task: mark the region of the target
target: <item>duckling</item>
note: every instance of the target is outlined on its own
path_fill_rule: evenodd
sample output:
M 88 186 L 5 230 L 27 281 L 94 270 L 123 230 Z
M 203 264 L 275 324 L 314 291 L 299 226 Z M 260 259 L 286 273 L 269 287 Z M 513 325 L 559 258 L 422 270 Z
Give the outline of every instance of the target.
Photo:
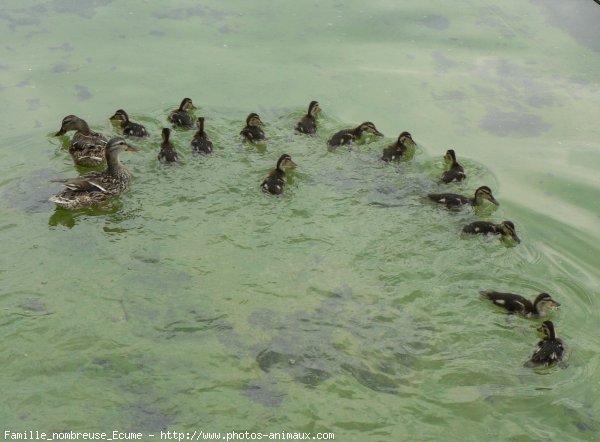
M 469 204 L 473 206 L 478 206 L 483 204 L 483 200 L 487 200 L 498 206 L 499 204 L 493 196 L 490 188 L 486 186 L 481 186 L 476 190 L 473 198 L 451 193 L 432 194 L 428 194 L 428 198 L 440 204 L 445 204 L 447 208 L 456 208 L 466 204 Z
M 107 168 L 100 172 L 90 172 L 77 178 L 69 179 L 60 179 L 52 180 L 52 182 L 59 182 L 64 184 L 65 189 L 49 199 L 59 206 L 69 209 L 75 209 L 88 206 L 105 200 L 128 190 L 130 185 L 131 176 L 128 170 L 119 160 L 119 155 L 123 150 L 138 152 L 140 149 L 129 144 L 122 137 L 115 137 L 108 141 L 106 148 L 106 156 Z
M 179 158 L 177 153 L 174 148 L 173 144 L 171 143 L 170 138 L 171 130 L 168 128 L 162 128 L 162 141 L 160 149 L 158 156 L 158 160 L 162 163 L 169 163 L 178 162 Z
M 282 194 L 286 183 L 286 169 L 298 167 L 289 154 L 282 154 L 276 163 L 276 168 L 271 171 L 261 184 L 262 191 L 277 195 Z
M 75 164 L 86 167 L 95 167 L 106 163 L 105 149 L 107 140 L 105 136 L 90 129 L 86 121 L 74 115 L 67 115 L 62 121 L 60 130 L 54 136 L 61 136 L 72 130 L 76 131 L 71 141 L 69 148 L 69 152 L 74 160 Z
M 297 132 L 308 134 L 315 134 L 317 129 L 316 122 L 316 118 L 321 109 L 317 101 L 311 101 L 309 105 L 307 114 L 298 122 L 295 128 Z
M 399 135 L 399 136 L 396 142 L 390 145 L 383 150 L 382 160 L 387 162 L 392 161 L 399 161 L 406 153 L 409 147 L 415 146 L 415 144 L 410 133 L 405 131 Z
M 266 139 L 265 134 L 262 128 L 263 124 L 258 114 L 254 113 L 250 113 L 246 120 L 246 125 L 240 133 L 245 141 L 253 142 L 254 143 L 258 142 L 258 143 L 262 142 Z
M 564 345 L 561 339 L 556 337 L 554 326 L 552 321 L 546 320 L 538 327 L 538 331 L 542 332 L 543 334 L 542 340 L 539 341 L 529 360 L 523 365 L 529 368 L 533 368 L 549 366 L 562 361 L 565 351 Z
M 559 307 L 561 304 L 556 301 L 547 293 L 542 293 L 538 295 L 532 303 L 532 302 L 520 295 L 511 293 L 505 293 L 488 290 L 478 292 L 482 295 L 481 296 L 491 301 L 495 304 L 507 310 L 509 314 L 520 314 L 527 318 L 540 318 L 546 316 L 547 310 Z
M 180 127 L 190 129 L 194 127 L 194 121 L 192 117 L 188 112 L 190 110 L 195 108 L 191 99 L 189 98 L 184 98 L 181 103 L 178 109 L 173 111 L 169 114 L 168 119 L 175 127 Z
M 149 135 L 145 127 L 141 124 L 130 121 L 127 113 L 122 109 L 118 109 L 114 115 L 110 117 L 110 120 L 117 121 L 121 121 L 120 125 L 125 135 L 139 137 L 145 137 Z
M 198 129 L 193 138 L 191 142 L 193 152 L 198 153 L 202 153 L 209 154 L 213 152 L 213 146 L 208 136 L 204 130 L 204 117 L 199 117 L 197 121 L 197 125 Z
M 477 221 L 467 225 L 463 228 L 462 232 L 468 234 L 500 234 L 502 239 L 509 237 L 518 243 L 522 242 L 516 233 L 514 224 L 510 221 L 504 221 L 499 224 L 495 224 L 487 221 Z
M 345 129 L 339 131 L 332 136 L 328 141 L 328 147 L 335 147 L 343 145 L 348 145 L 355 141 L 360 139 L 364 131 L 365 132 L 373 134 L 377 136 L 383 136 L 383 134 L 376 129 L 375 125 L 371 122 L 364 122 L 355 128 Z
M 440 180 L 442 182 L 447 184 L 455 180 L 459 182 L 465 179 L 466 177 L 463 166 L 458 163 L 456 159 L 455 151 L 452 149 L 446 151 L 444 158 L 445 160 L 451 163 L 449 170 L 445 171 Z

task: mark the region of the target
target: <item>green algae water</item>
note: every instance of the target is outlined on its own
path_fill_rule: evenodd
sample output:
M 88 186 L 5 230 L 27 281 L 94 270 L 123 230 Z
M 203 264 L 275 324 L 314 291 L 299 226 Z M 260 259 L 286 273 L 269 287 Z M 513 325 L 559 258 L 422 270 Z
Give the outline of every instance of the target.
M 242 433 L 325 433 L 340 441 L 501 440 L 600 440 L 600 341 L 597 331 L 600 245 L 600 131 L 597 123 L 600 106 L 600 6 L 590 0 L 477 2 L 407 1 L 218 2 L 30 1 L 8 0 L 0 5 L 0 244 L 0 367 L 0 438 L 10 439 L 18 432 L 142 432 L 144 441 L 160 439 L 160 431 Z M 65 115 L 76 114 L 105 135 L 119 134 L 107 119 L 120 107 L 149 129 L 150 138 L 132 142 L 143 151 L 120 156 L 133 175 L 131 191 L 96 207 L 71 211 L 56 208 L 46 200 L 61 187 L 50 179 L 78 176 L 67 150 L 68 138 L 53 137 Z M 545 290 L 563 305 L 550 316 L 567 347 L 566 367 L 533 370 L 522 367 L 538 340 L 535 321 L 510 317 L 477 296 L 481 289 L 517 292 L 531 298 Z M 189 145 L 193 131 L 175 130 L 172 137 L 182 163 L 166 167 L 157 161 L 162 126 L 184 97 L 192 97 L 216 149 L 212 156 L 194 156 Z M 481 184 L 491 187 L 501 206 L 449 211 L 426 200 L 429 192 L 473 193 Z M 476 220 L 513 221 L 523 243 L 516 245 L 490 238 L 461 236 L 462 226 Z M 337 130 L 371 120 L 386 136 L 329 152 L 325 141 Z M 284 152 L 297 162 L 282 198 L 261 193 L 258 185 Z M 418 144 L 411 160 L 390 165 L 380 161 L 381 151 L 407 129 Z M 259 112 L 269 141 L 262 148 L 240 143 L 239 133 L 249 112 Z M 313 99 L 323 108 L 316 137 L 296 135 L 292 130 Z M 468 180 L 442 187 L 443 153 L 454 147 Z

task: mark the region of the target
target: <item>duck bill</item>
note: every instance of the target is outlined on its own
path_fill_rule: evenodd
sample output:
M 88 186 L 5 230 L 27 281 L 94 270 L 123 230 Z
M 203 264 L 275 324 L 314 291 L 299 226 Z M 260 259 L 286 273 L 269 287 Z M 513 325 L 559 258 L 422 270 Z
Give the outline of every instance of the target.
M 561 304 L 559 302 L 552 300 L 550 303 L 551 308 L 556 308 L 560 307 Z
M 489 201 L 497 206 L 499 206 L 499 202 L 492 196 L 491 195 Z
M 374 134 L 377 136 L 382 137 L 385 135 L 377 130 L 375 130 Z
M 65 134 L 66 132 L 62 127 L 61 128 L 55 135 L 56 136 L 61 136 Z
M 512 234 L 511 236 L 514 240 L 515 242 L 520 243 L 521 241 L 521 240 L 516 234 Z
M 296 164 L 293 160 L 289 160 L 288 165 L 288 167 L 292 168 L 296 168 L 297 166 L 297 162 Z
M 115 114 L 108 119 L 110 120 L 114 120 L 112 121 L 118 120 L 122 120 L 122 118 L 117 114 Z

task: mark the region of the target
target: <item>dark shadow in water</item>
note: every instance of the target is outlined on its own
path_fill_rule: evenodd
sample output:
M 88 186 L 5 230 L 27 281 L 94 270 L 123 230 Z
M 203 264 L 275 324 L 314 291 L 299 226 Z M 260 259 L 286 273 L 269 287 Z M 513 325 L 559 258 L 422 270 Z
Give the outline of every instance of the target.
M 450 22 L 446 17 L 437 15 L 428 15 L 421 20 L 421 24 L 429 28 L 442 31 L 448 29 Z
M 568 1 L 560 0 L 533 0 L 533 3 L 537 5 L 549 19 L 552 24 L 557 27 L 570 34 L 575 40 L 591 49 L 600 53 L 600 5 L 591 0 L 572 0 Z
M 77 225 L 78 218 L 84 218 L 94 216 L 103 216 L 117 213 L 121 209 L 122 205 L 119 200 L 112 200 L 104 203 L 104 204 L 91 207 L 87 207 L 73 210 L 66 209 L 58 206 L 55 211 L 50 217 L 48 222 L 49 226 L 54 227 L 61 225 L 70 228 L 72 228 Z
M 218 10 L 198 4 L 192 7 L 172 9 L 154 13 L 153 15 L 158 19 L 186 20 L 192 17 L 199 17 L 207 20 L 208 21 L 221 21 L 228 16 L 239 16 L 242 14 Z
M 91 93 L 87 87 L 82 85 L 75 85 L 74 87 L 76 91 L 79 101 L 85 101 L 90 99 L 93 97 Z
M 490 110 L 481 120 L 479 126 L 488 132 L 497 136 L 504 137 L 522 137 L 537 136 L 547 131 L 551 128 L 550 124 L 546 123 L 537 115 L 520 112 L 506 112 L 495 110 Z

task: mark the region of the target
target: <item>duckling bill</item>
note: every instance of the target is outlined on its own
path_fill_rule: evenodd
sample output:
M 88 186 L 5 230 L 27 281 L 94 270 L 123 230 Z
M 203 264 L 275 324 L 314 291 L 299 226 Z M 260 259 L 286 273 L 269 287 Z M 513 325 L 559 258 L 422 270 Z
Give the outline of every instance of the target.
M 399 136 L 396 142 L 390 145 L 384 149 L 381 159 L 387 162 L 394 161 L 398 161 L 402 159 L 405 155 L 410 147 L 413 147 L 415 144 L 410 133 L 405 131 L 399 134 Z
M 543 335 L 542 339 L 537 344 L 529 360 L 524 365 L 525 367 L 532 368 L 546 367 L 561 362 L 564 356 L 565 348 L 562 340 L 556 336 L 553 322 L 548 320 L 543 322 L 538 329 Z
M 297 164 L 292 160 L 291 156 L 287 154 L 282 154 L 278 160 L 276 166 L 262 182 L 261 185 L 261 189 L 266 192 L 277 195 L 282 194 L 284 190 L 286 182 L 286 170 L 290 168 L 296 168 Z
M 473 198 L 457 194 L 449 193 L 444 193 L 436 194 L 438 193 L 428 194 L 428 198 L 440 204 L 444 204 L 448 209 L 459 207 L 466 204 L 473 206 L 478 206 L 482 204 L 485 199 L 498 206 L 499 204 L 497 200 L 493 197 L 491 189 L 486 186 L 481 186 L 476 190 Z
M 171 163 L 178 162 L 179 158 L 170 139 L 171 130 L 168 128 L 163 128 L 162 133 L 162 142 L 160 150 L 158 156 L 159 161 L 162 163 Z
M 481 234 L 488 235 L 486 234 L 501 235 L 501 239 L 512 238 L 515 242 L 520 243 L 521 241 L 516 233 L 514 224 L 510 221 L 504 221 L 498 224 L 486 221 L 477 221 L 467 225 L 463 228 L 462 232 L 466 234 Z
M 246 126 L 241 130 L 240 134 L 246 142 L 259 143 L 265 141 L 266 137 L 264 132 L 262 128 L 263 124 L 258 114 L 254 113 L 250 113 L 246 119 Z
M 488 290 L 486 291 L 480 291 L 481 296 L 493 302 L 494 304 L 503 308 L 510 314 L 519 314 L 527 318 L 540 318 L 546 316 L 548 310 L 559 307 L 561 304 L 556 301 L 547 293 L 542 293 L 536 296 L 535 300 L 532 302 L 521 295 Z
M 345 145 L 349 145 L 358 140 L 362 137 L 363 133 L 369 133 L 378 136 L 383 136 L 383 134 L 376 129 L 375 125 L 371 122 L 365 122 L 354 128 L 346 129 L 339 131 L 332 136 L 328 141 L 328 146 L 333 148 L 334 147 Z
M 118 109 L 114 115 L 110 117 L 110 120 L 115 121 L 121 121 L 120 125 L 124 135 L 138 137 L 145 137 L 149 135 L 145 127 L 137 122 L 130 121 L 128 114 L 122 109 Z
M 316 120 L 317 115 L 322 111 L 317 101 L 311 101 L 309 105 L 307 114 L 298 122 L 295 128 L 296 131 L 301 133 L 308 134 L 315 134 L 317 129 Z

